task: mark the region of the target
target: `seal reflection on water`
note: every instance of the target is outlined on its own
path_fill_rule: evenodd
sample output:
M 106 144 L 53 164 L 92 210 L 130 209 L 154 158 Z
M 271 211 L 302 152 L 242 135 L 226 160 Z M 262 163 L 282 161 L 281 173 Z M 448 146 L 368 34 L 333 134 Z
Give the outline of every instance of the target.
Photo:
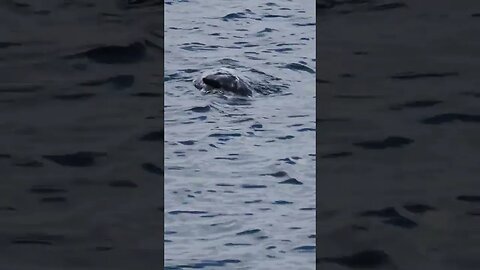
M 203 91 L 207 93 L 223 93 L 227 92 L 235 94 L 241 96 L 252 96 L 253 92 L 249 83 L 244 79 L 239 76 L 234 74 L 235 71 L 224 68 L 204 73 L 201 77 L 194 80 L 194 86 L 198 89 Z

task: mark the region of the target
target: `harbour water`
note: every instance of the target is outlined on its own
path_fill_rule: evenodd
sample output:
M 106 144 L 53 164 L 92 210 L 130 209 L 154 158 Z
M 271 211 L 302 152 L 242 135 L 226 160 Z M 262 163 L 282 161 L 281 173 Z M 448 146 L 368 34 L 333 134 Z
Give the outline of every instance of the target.
M 315 266 L 315 3 L 311 1 L 166 1 L 165 6 L 165 263 L 166 269 L 311 269 Z M 203 94 L 193 86 L 192 81 L 205 71 L 221 67 L 230 68 L 276 90 L 264 95 L 256 92 L 251 99 L 241 100 Z

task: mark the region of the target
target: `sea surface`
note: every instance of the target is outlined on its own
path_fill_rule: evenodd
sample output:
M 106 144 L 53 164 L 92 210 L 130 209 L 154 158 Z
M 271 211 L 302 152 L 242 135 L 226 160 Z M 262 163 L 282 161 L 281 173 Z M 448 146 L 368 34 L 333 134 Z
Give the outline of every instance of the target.
M 163 62 L 162 39 L 162 1 L 137 1 L 109 0 L 101 1 L 67 0 L 1 0 L 0 5 L 0 269 L 129 269 L 160 269 L 163 246 L 162 215 L 163 203 L 162 199 L 163 129 L 162 124 L 163 84 L 161 67 Z
M 317 3 L 317 43 L 318 77 L 317 81 L 318 149 L 317 233 L 318 269 L 326 270 L 349 269 L 421 270 L 425 269 L 458 270 L 479 270 L 480 260 L 478 255 L 480 234 L 479 217 L 480 190 L 478 152 L 480 144 L 480 110 L 479 101 L 480 39 L 479 2 L 472 0 L 459 1 L 449 0 L 378 0 L 352 1 L 324 0 Z
M 165 243 L 165 269 L 315 269 L 315 264 L 315 27 L 315 3 L 311 1 L 165 1 Z M 193 86 L 193 80 L 206 71 L 221 67 L 230 68 L 272 89 L 268 94 L 255 93 L 251 99 L 240 99 L 202 93 Z

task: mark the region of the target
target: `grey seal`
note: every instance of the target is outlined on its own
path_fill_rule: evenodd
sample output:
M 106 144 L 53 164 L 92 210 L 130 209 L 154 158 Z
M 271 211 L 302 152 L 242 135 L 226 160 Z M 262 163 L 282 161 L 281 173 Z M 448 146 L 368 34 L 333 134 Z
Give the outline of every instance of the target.
M 251 97 L 253 93 L 251 83 L 246 79 L 234 73 L 236 71 L 225 68 L 220 68 L 212 71 L 208 71 L 203 74 L 198 78 L 193 81 L 195 87 L 200 90 L 207 93 L 232 93 L 236 95 L 242 96 Z

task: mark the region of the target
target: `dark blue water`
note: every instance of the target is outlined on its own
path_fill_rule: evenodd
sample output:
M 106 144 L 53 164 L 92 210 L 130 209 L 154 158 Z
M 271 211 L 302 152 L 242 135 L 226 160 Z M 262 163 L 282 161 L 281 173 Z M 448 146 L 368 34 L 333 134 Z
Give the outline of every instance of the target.
M 118 0 L 98 1 L 54 0 L 1 0 L 0 8 L 0 269 L 158 269 L 163 248 L 162 237 L 162 150 L 163 133 L 161 123 L 162 90 L 161 69 L 163 54 L 161 44 L 162 2 L 157 0 L 137 1 Z
M 167 1 L 165 8 L 165 225 L 165 264 L 168 269 L 313 269 L 315 261 L 315 22 L 314 1 Z M 250 99 L 243 100 L 203 94 L 194 87 L 192 81 L 205 71 L 220 67 L 233 69 L 275 90 L 265 95 L 257 93 Z
M 478 1 L 428 0 L 421 1 L 383 0 L 349 1 L 337 0 L 317 0 L 318 65 L 318 124 L 319 176 L 317 230 L 318 269 L 477 269 L 480 263 L 477 253 L 480 236 L 479 217 L 479 181 L 478 150 L 480 145 L 479 68 L 480 27 Z

